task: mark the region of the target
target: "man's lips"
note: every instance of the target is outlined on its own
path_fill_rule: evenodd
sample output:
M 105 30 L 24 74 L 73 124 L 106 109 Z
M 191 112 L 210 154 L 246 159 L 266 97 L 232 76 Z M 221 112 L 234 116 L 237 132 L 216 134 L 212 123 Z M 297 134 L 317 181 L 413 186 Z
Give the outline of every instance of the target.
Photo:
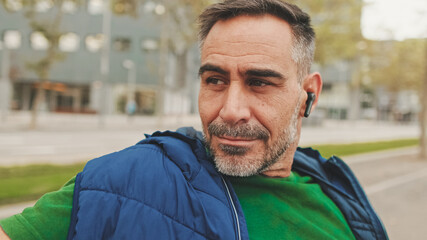
M 221 136 L 215 136 L 220 144 L 238 146 L 247 146 L 254 143 L 254 142 L 260 140 L 258 139 L 252 139 L 239 137 Z

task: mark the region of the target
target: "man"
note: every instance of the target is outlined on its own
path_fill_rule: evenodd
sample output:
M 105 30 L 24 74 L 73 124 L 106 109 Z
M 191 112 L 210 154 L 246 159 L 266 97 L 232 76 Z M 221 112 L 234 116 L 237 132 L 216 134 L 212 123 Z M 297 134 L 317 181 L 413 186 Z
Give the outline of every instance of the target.
M 35 206 L 18 215 L 0 222 L 4 230 L 13 239 L 55 239 L 59 238 L 80 239 L 293 239 L 388 239 L 385 230 L 351 171 L 340 159 L 334 157 L 327 161 L 314 150 L 297 148 L 303 115 L 307 116 L 316 104 L 322 85 L 320 73 L 309 73 L 314 51 L 314 35 L 308 16 L 295 6 L 276 0 L 229 0 L 209 7 L 200 17 L 200 40 L 201 54 L 199 108 L 204 137 L 189 127 L 173 132 L 155 133 L 136 145 L 124 150 L 90 161 L 83 171 L 57 192 L 46 195 Z

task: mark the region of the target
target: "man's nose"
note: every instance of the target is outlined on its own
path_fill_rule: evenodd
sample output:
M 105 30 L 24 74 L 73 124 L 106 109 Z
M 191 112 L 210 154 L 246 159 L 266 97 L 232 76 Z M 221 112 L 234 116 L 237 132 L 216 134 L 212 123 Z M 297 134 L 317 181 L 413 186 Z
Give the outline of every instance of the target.
M 244 123 L 248 122 L 251 115 L 249 105 L 247 93 L 245 91 L 244 87 L 240 86 L 240 83 L 231 83 L 225 96 L 219 115 L 224 121 L 231 125 L 235 125 L 240 123 Z

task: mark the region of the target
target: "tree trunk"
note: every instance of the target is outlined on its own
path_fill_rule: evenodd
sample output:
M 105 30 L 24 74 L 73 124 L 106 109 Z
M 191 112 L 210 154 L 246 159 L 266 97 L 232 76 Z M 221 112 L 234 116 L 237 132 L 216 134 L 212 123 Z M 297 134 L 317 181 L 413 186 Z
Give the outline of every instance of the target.
M 31 110 L 31 119 L 29 128 L 32 129 L 36 129 L 38 124 L 38 116 L 39 108 L 40 104 L 44 102 L 45 100 L 45 91 L 44 86 L 46 81 L 44 80 L 40 80 L 38 84 L 37 90 L 33 103 Z
M 421 109 L 419 121 L 420 127 L 420 157 L 423 159 L 427 159 L 427 135 L 426 137 L 427 131 L 427 38 L 424 43 L 425 58 L 424 63 L 425 64 L 424 73 L 423 86 L 420 95 L 421 105 Z
M 423 92 L 424 92 L 423 96 L 421 96 L 421 98 L 423 102 L 422 103 L 419 121 L 420 127 L 420 157 L 423 159 L 427 159 L 427 150 L 426 131 L 427 125 L 426 121 L 427 117 L 426 118 L 427 113 L 425 103 L 427 100 L 425 96 L 427 94 L 426 87 L 427 86 L 424 86 Z M 425 82 L 424 85 L 426 85 L 427 85 Z M 423 81 L 426 82 L 427 82 L 427 81 Z

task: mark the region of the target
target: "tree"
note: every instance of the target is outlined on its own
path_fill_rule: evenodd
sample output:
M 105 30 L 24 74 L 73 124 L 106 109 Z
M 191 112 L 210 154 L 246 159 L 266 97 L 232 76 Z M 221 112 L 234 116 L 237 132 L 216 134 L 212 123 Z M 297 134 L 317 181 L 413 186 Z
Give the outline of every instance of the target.
M 163 111 L 163 90 L 168 89 L 174 91 L 183 91 L 186 87 L 187 67 L 187 60 L 188 54 L 192 47 L 194 47 L 197 42 L 197 17 L 205 7 L 215 2 L 214 0 L 202 0 L 198 1 L 184 0 L 177 0 L 173 1 L 163 0 L 161 2 L 165 7 L 165 13 L 161 15 L 162 25 L 162 29 L 160 39 L 160 48 L 161 59 L 159 69 L 159 85 L 160 93 L 157 102 L 157 112 L 160 118 L 160 125 Z M 165 81 L 168 61 L 171 57 L 174 59 L 175 67 L 172 71 L 174 74 L 174 83 L 171 85 L 166 85 Z
M 427 158 L 427 142 L 426 138 L 427 130 L 427 40 L 419 39 L 411 39 L 403 41 L 394 41 L 372 42 L 369 45 L 369 52 L 371 60 L 370 70 L 369 74 L 373 85 L 386 87 L 393 95 L 403 90 L 414 90 L 418 94 L 420 105 L 419 119 L 420 129 L 420 154 L 422 158 Z M 394 103 L 392 98 L 392 108 Z
M 45 89 L 49 82 L 49 74 L 52 68 L 55 63 L 64 59 L 65 55 L 58 50 L 59 40 L 62 33 L 61 33 L 59 28 L 60 26 L 63 14 L 62 7 L 65 0 L 56 0 L 54 1 L 46 0 L 42 3 L 49 5 L 55 12 L 51 15 L 43 15 L 42 17 L 36 13 L 36 8 L 39 1 L 33 0 L 14 2 L 10 0 L 2 0 L 1 3 L 10 12 L 9 8 L 21 4 L 27 11 L 25 15 L 33 32 L 39 33 L 44 36 L 48 44 L 48 46 L 45 52 L 44 56 L 34 61 L 30 61 L 26 64 L 29 69 L 35 72 L 38 77 L 36 94 L 31 109 L 31 118 L 29 126 L 31 130 L 37 128 L 37 121 L 39 108 L 45 97 Z M 68 0 L 77 3 L 79 0 Z
M 33 31 L 41 33 L 46 39 L 48 43 L 48 47 L 43 57 L 33 62 L 27 63 L 27 66 L 36 73 L 39 78 L 37 84 L 37 90 L 31 111 L 30 129 L 35 129 L 37 125 L 38 114 L 40 106 L 45 100 L 45 88 L 49 81 L 49 74 L 53 66 L 56 62 L 64 59 L 65 55 L 58 50 L 60 36 L 62 35 L 59 28 L 63 15 L 62 6 L 64 2 L 63 0 L 57 0 L 53 2 L 53 8 L 56 12 L 51 19 L 37 19 L 34 8 L 34 1 L 29 1 L 30 7 L 26 15 L 30 21 L 30 25 Z
M 350 60 L 356 58 L 359 50 L 357 47 L 358 43 L 363 40 L 360 24 L 361 14 L 363 3 L 361 0 L 325 0 L 319 1 L 315 0 L 305 1 L 291 0 L 290 2 L 295 3 L 311 16 L 313 26 L 316 32 L 316 43 L 315 62 L 323 65 L 334 62 L 338 60 Z
M 427 159 L 427 39 L 424 39 L 424 68 L 423 85 L 421 89 L 422 89 L 420 95 L 421 104 L 420 119 L 419 118 L 420 124 L 420 157 L 423 159 Z
M 418 90 L 420 89 L 424 72 L 424 42 L 419 39 L 409 39 L 411 40 L 398 41 L 371 42 L 369 47 L 370 61 L 370 75 L 374 84 L 386 86 L 391 92 L 396 92 L 407 89 Z

